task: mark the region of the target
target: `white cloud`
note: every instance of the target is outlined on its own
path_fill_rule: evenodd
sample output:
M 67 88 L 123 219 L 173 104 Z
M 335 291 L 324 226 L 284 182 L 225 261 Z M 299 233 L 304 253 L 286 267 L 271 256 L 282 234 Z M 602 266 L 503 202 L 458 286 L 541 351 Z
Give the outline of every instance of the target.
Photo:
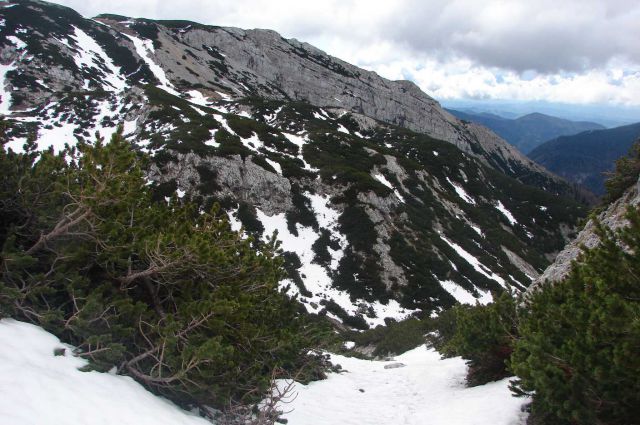
M 286 37 L 294 37 L 315 45 L 333 55 L 391 78 L 411 78 L 433 97 L 446 99 L 463 97 L 558 101 L 584 103 L 640 104 L 640 3 L 636 0 L 490 0 L 479 2 L 475 0 L 398 0 L 393 2 L 378 0 L 328 0 L 321 2 L 239 0 L 232 2 L 219 0 L 57 0 L 88 16 L 106 12 L 156 19 L 186 19 L 216 25 L 274 29 Z

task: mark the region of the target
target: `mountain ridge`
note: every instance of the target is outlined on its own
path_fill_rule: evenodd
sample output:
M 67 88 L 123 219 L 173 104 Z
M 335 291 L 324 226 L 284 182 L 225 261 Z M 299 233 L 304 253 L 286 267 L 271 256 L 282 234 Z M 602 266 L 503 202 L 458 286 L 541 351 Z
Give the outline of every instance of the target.
M 568 239 L 577 220 L 585 214 L 585 208 L 556 194 L 576 194 L 571 186 L 532 162 L 485 127 L 456 120 L 411 82 L 392 82 L 331 57 L 304 43 L 284 39 L 272 31 L 223 28 L 173 21 L 163 22 L 103 15 L 102 22 L 85 19 L 69 9 L 27 0 L 5 9 L 0 60 L 4 64 L 2 106 L 10 125 L 4 147 L 19 150 L 31 134 L 41 150 L 52 144 L 57 152 L 76 139 L 90 141 L 95 133 L 107 138 L 122 123 L 125 136 L 140 150 L 152 156 L 148 177 L 161 200 L 165 197 L 187 197 L 207 208 L 218 202 L 233 227 L 259 243 L 277 230 L 288 275 L 282 288 L 298 298 L 310 313 L 324 314 L 349 326 L 364 328 L 411 315 L 436 313 L 458 301 L 490 301 L 492 291 L 524 290 Z
M 527 154 L 541 144 L 559 136 L 576 134 L 588 130 L 604 129 L 605 127 L 597 123 L 585 121 L 573 121 L 537 112 L 531 113 L 514 118 L 506 118 L 492 113 L 475 113 L 459 111 L 454 109 L 446 109 L 460 119 L 479 123 L 491 129 L 525 154 Z
M 586 131 L 572 136 L 564 136 L 547 141 L 528 154 L 534 160 L 565 179 L 584 186 L 597 195 L 601 195 L 605 192 L 604 183 L 606 178 L 605 174 L 613 170 L 617 159 L 626 155 L 634 142 L 640 137 L 640 122 L 610 129 Z

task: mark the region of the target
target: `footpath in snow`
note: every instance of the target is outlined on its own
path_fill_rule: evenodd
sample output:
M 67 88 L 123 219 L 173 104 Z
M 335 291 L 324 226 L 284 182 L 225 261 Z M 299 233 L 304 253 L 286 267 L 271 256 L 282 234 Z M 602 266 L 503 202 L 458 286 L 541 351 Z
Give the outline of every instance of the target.
M 520 410 L 526 400 L 513 398 L 508 389 L 508 379 L 478 387 L 466 388 L 464 382 L 466 366 L 460 358 L 441 360 L 439 354 L 422 346 L 397 357 L 393 362 L 369 361 L 333 355 L 332 361 L 342 366 L 345 372 L 330 374 L 329 379 L 305 385 L 296 384 L 297 398 L 284 407 L 289 425 L 524 425 L 526 417 Z M 211 423 L 184 411 L 162 398 L 154 396 L 131 378 L 107 373 L 78 371 L 87 362 L 72 355 L 72 348 L 37 326 L 4 318 L 0 323 L 0 423 L 10 425 L 204 425 Z M 399 363 L 406 365 L 399 368 L 384 368 Z M 55 356 L 54 351 L 64 348 L 64 354 Z
M 346 372 L 330 375 L 328 379 L 304 385 L 296 384 L 297 397 L 282 409 L 291 411 L 284 416 L 290 425 L 496 425 L 520 425 L 526 423 L 526 414 L 522 412 L 522 406 L 529 400 L 512 397 L 508 387 L 509 379 L 471 388 L 465 387 L 466 364 L 461 358 L 441 359 L 440 353 L 422 346 L 397 357 L 391 362 L 362 360 L 332 354 L 332 363 L 341 365 Z M 402 363 L 404 367 L 384 369 L 392 365 Z

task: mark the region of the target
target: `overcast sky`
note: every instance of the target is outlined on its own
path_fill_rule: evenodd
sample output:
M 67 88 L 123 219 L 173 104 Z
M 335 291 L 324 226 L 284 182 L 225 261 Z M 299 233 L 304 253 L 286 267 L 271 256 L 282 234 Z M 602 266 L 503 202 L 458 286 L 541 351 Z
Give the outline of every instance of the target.
M 457 99 L 497 99 L 558 102 L 579 104 L 640 105 L 640 0 L 328 0 L 312 2 L 297 0 L 54 0 L 90 17 L 105 12 L 156 19 L 185 19 L 216 25 L 274 29 L 286 37 L 308 42 L 335 56 L 391 79 L 411 79 L 429 94 L 440 100 Z

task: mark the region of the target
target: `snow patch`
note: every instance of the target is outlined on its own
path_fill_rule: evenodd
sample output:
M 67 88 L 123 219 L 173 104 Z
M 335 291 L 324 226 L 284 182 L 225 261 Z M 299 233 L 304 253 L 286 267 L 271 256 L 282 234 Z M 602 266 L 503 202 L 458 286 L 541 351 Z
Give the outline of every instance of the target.
M 279 113 L 282 111 L 283 107 L 282 106 L 278 108 L 271 114 L 265 115 L 264 114 L 264 118 L 265 122 L 269 123 L 273 123 L 277 118 Z
M 507 290 L 507 285 L 503 278 L 493 272 L 485 266 L 475 257 L 462 248 L 462 247 L 451 241 L 441 234 L 440 236 L 442 240 L 446 242 L 449 246 L 455 250 L 458 255 L 464 259 L 478 272 L 488 278 L 497 282 Z
M 106 53 L 102 47 L 91 37 L 79 28 L 73 26 L 74 33 L 71 37 L 75 40 L 78 47 L 78 53 L 73 57 L 76 64 L 81 70 L 85 67 L 89 69 L 98 69 L 106 73 L 105 80 L 108 86 L 102 86 L 105 90 L 110 91 L 114 90 L 118 92 L 123 91 L 127 86 L 125 78 L 121 74 L 121 68 L 116 66 L 113 61 Z
M 280 164 L 278 162 L 265 158 L 265 161 L 274 168 L 279 175 L 283 175 L 282 169 Z
M 250 137 L 245 139 L 241 139 L 241 143 L 247 148 L 255 152 L 259 152 L 259 151 L 263 146 L 264 148 L 264 144 L 259 138 L 258 136 L 254 131 Z
M 47 89 L 51 90 L 51 89 L 43 80 L 39 79 L 35 81 L 41 86 Z
M 427 425 L 525 425 L 527 415 L 521 411 L 530 399 L 513 397 L 509 389 L 509 378 L 475 387 L 466 387 L 465 382 L 467 367 L 464 360 L 460 357 L 444 359 L 434 350 L 422 346 L 396 357 L 394 361 L 406 365 L 402 368 L 384 369 L 390 362 L 365 360 L 332 354 L 331 361 L 342 366 L 346 373 L 331 373 L 326 380 L 314 382 L 307 385 L 297 384 L 294 389 L 297 395 L 290 403 L 282 406 L 289 425 L 380 425 L 384 424 Z
M 288 133 L 282 133 L 288 141 L 292 143 L 298 147 L 298 152 L 297 158 L 301 160 L 304 165 L 304 169 L 309 171 L 316 172 L 320 170 L 312 167 L 304 160 L 303 151 L 303 146 L 309 142 L 309 140 L 306 135 L 302 135 L 302 136 L 294 134 Z
M 10 35 L 12 36 L 7 36 L 6 39 L 10 41 L 15 45 L 17 50 L 22 50 L 26 48 L 27 46 L 27 44 L 16 36 Z
M 197 105 L 203 106 L 207 106 L 209 105 L 209 101 L 207 97 L 205 97 L 202 93 L 197 90 L 191 90 L 185 93 L 189 96 L 189 102 L 190 102 Z
M 485 236 L 481 229 L 477 226 L 473 224 L 469 224 L 472 229 L 480 236 L 484 238 Z
M 42 151 L 52 146 L 55 153 L 62 151 L 65 147 L 65 144 L 69 144 L 69 146 L 74 146 L 77 140 L 74 134 L 75 126 L 73 123 L 63 123 L 58 126 L 54 126 L 50 129 L 43 128 L 39 128 L 37 142 L 38 150 Z M 23 152 L 23 142 L 19 139 L 14 139 L 5 145 L 6 147 L 11 148 L 16 152 Z
M 230 225 L 230 226 L 233 231 L 238 232 L 242 229 L 242 225 L 241 221 L 237 218 L 237 210 L 235 211 L 227 211 L 228 221 Z
M 214 129 L 210 130 L 210 139 L 206 141 L 205 140 L 205 145 L 215 147 L 213 148 L 218 148 L 220 147 L 220 143 L 215 140 L 215 134 L 216 134 L 218 130 L 217 129 Z
M 501 201 L 498 200 L 495 206 L 495 208 L 503 214 L 507 219 L 512 226 L 519 223 L 517 221 L 510 211 L 505 208 Z
M 154 49 L 152 40 L 143 40 L 128 34 L 124 34 L 132 41 L 137 53 L 144 61 L 148 66 L 154 75 L 160 82 L 159 87 L 167 92 L 176 96 L 181 96 L 175 89 L 173 85 L 169 80 L 161 67 L 153 61 L 152 56 L 155 50 Z
M 490 293 L 479 290 L 478 291 L 482 296 L 479 298 L 474 297 L 473 294 L 468 291 L 456 283 L 450 280 L 446 280 L 444 281 L 440 281 L 440 285 L 461 304 L 466 304 L 475 305 L 477 302 L 483 305 L 491 303 L 493 299 Z
M 379 173 L 377 173 L 372 176 L 381 183 L 393 191 L 395 195 L 400 201 L 400 202 L 405 203 L 405 199 L 404 198 L 400 193 L 388 180 L 385 176 Z
M 5 87 L 7 83 L 6 78 L 6 74 L 10 71 L 15 69 L 13 61 L 11 64 L 5 65 L 0 64 L 0 114 L 4 114 L 6 115 L 12 112 L 10 109 L 12 103 L 11 94 L 10 92 L 5 90 Z
M 88 424 L 121 425 L 125 424 L 148 425 L 211 425 L 208 421 L 184 411 L 165 399 L 155 396 L 129 377 L 93 371 L 83 372 L 77 370 L 86 365 L 87 361 L 72 355 L 74 348 L 62 343 L 53 335 L 36 326 L 10 319 L 1 319 L 0 324 L 0 387 L 2 395 L 0 399 L 0 417 L 3 423 L 14 425 L 35 425 Z M 54 356 L 54 350 L 64 348 L 64 355 Z
M 227 101 L 231 101 L 232 99 L 232 97 L 228 94 L 218 91 L 215 92 L 220 96 L 222 100 Z
M 276 231 L 283 250 L 293 252 L 299 257 L 302 266 L 298 269 L 306 289 L 311 292 L 312 296 L 304 298 L 303 304 L 310 313 L 318 313 L 324 307 L 319 303 L 323 300 L 332 300 L 351 315 L 357 315 L 361 310 L 361 306 L 372 307 L 376 317 L 363 317 L 370 326 L 385 325 L 384 318 L 389 317 L 397 320 L 401 320 L 416 312 L 401 307 L 397 301 L 392 300 L 386 305 L 379 302 L 369 303 L 363 300 L 352 300 L 349 294 L 333 287 L 329 271 L 336 270 L 348 243 L 346 237 L 339 232 L 338 220 L 340 216 L 340 212 L 330 207 L 330 197 L 307 193 L 303 194 L 309 199 L 320 228 L 328 230 L 332 239 L 336 240 L 341 248 L 335 251 L 329 247 L 331 258 L 329 270 L 318 264 L 313 263 L 314 255 L 312 245 L 320 236 L 311 228 L 297 225 L 298 236 L 291 234 L 288 228 L 285 213 L 269 216 L 257 208 L 257 217 L 265 229 L 264 235 L 265 241 Z M 281 282 L 282 287 L 289 286 L 289 296 L 300 295 L 299 290 L 295 284 L 287 279 Z
M 456 184 L 449 179 L 449 177 L 446 177 L 447 182 L 453 187 L 457 195 L 466 202 L 472 205 L 476 205 L 476 201 L 465 191 L 463 187 L 457 184 Z
M 315 111 L 313 113 L 314 118 L 327 121 L 327 118 L 321 114 Z

